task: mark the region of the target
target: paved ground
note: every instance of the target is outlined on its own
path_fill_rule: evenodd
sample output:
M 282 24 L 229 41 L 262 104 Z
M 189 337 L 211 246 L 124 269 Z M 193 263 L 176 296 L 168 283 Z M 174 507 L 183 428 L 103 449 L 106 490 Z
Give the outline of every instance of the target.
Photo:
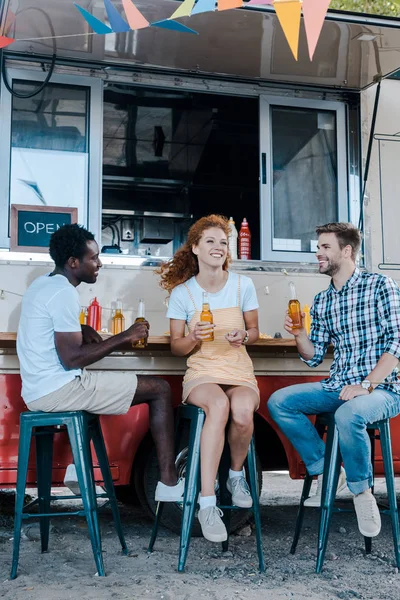
M 400 599 L 400 575 L 394 563 L 393 545 L 389 518 L 384 516 L 382 532 L 374 541 L 372 555 L 365 556 L 363 539 L 358 531 L 354 512 L 334 514 L 325 565 L 322 575 L 315 575 L 315 556 L 318 510 L 307 509 L 303 533 L 296 555 L 292 556 L 289 552 L 302 482 L 291 481 L 286 474 L 265 473 L 262 500 L 263 537 L 267 571 L 263 576 L 258 573 L 254 532 L 247 526 L 240 535 L 232 535 L 228 554 L 221 554 L 220 547 L 197 537 L 192 540 L 185 574 L 177 573 L 178 536 L 165 530 L 161 530 L 154 554 L 148 555 L 146 551 L 151 523 L 139 508 L 121 508 L 130 556 L 121 556 L 109 511 L 105 510 L 101 516 L 104 555 L 107 577 L 97 578 L 84 518 L 62 518 L 55 520 L 52 527 L 49 552 L 41 555 L 37 525 L 25 526 L 21 549 L 19 575 L 15 581 L 8 580 L 12 548 L 12 519 L 7 501 L 0 510 L 0 597 L 9 600 L 33 599 L 60 600 L 75 599 L 84 600 L 124 598 L 131 600 L 147 599 L 152 600 L 279 600 L 289 598 L 296 600 Z M 344 491 L 341 506 L 352 508 L 350 495 Z M 377 481 L 377 496 L 384 498 L 384 481 Z

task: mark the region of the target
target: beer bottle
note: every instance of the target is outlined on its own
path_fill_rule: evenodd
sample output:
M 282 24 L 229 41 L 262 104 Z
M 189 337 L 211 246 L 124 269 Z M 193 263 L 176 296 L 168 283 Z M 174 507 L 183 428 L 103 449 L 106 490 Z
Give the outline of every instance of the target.
M 290 288 L 291 298 L 289 301 L 288 308 L 289 315 L 292 321 L 292 329 L 298 330 L 302 328 L 302 322 L 300 302 L 296 297 L 296 292 L 294 284 L 291 282 L 289 285 Z
M 123 314 L 122 313 L 122 303 L 119 299 L 117 302 L 117 307 L 115 311 L 115 313 L 112 319 L 112 333 L 114 334 L 118 334 L 125 330 L 125 319 Z
M 200 315 L 200 321 L 208 323 L 213 324 L 213 316 L 210 310 L 209 300 L 207 292 L 203 292 L 202 305 L 202 311 Z M 201 340 L 207 342 L 210 341 L 214 341 L 214 332 L 212 331 L 205 337 Z
M 145 321 L 145 304 L 144 300 L 140 299 L 138 307 L 137 318 L 135 319 L 135 323 L 137 323 Z M 131 344 L 136 348 L 145 348 L 147 345 L 147 338 L 143 338 Z

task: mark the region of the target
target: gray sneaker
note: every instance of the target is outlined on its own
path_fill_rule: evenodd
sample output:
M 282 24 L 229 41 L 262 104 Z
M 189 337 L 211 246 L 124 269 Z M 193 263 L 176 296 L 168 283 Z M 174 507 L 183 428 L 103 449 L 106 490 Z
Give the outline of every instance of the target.
M 246 480 L 244 476 L 228 478 L 226 485 L 228 490 L 232 496 L 232 504 L 241 508 L 252 508 L 253 503 L 250 491 Z
M 321 505 L 322 488 L 323 482 L 323 475 L 318 475 L 316 494 L 307 498 L 304 502 L 304 506 L 309 507 L 320 507 Z M 337 488 L 336 495 L 340 492 L 346 487 L 347 483 L 345 471 L 342 466 L 339 475 Z
M 358 522 L 358 526 L 361 534 L 366 537 L 374 537 L 378 535 L 381 529 L 381 519 L 379 510 L 375 499 L 370 489 L 352 498 L 353 499 Z
M 223 516 L 223 512 L 216 506 L 211 506 L 198 510 L 198 520 L 199 520 L 204 538 L 212 542 L 222 542 L 227 540 L 227 533 L 226 528 L 221 518 Z

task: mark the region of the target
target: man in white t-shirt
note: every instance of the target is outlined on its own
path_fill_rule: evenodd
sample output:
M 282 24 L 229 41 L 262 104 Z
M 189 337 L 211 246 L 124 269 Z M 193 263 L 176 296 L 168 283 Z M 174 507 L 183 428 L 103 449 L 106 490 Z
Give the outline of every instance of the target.
M 145 403 L 149 406 L 150 428 L 156 447 L 161 476 L 156 489 L 156 501 L 178 501 L 182 498 L 184 487 L 182 479 L 178 481 L 175 466 L 173 432 L 173 413 L 170 387 L 166 381 L 156 377 L 136 375 L 132 372 L 122 372 L 117 375 L 103 371 L 86 371 L 85 368 L 108 355 L 125 343 L 132 343 L 148 336 L 149 323 L 145 322 L 135 324 L 123 332 L 104 341 L 90 326 L 81 326 L 79 321 L 80 307 L 79 297 L 76 287 L 82 282 L 94 284 L 102 264 L 99 257 L 99 249 L 92 233 L 77 225 L 65 225 L 52 235 L 50 241 L 50 254 L 55 263 L 55 270 L 48 275 L 40 277 L 33 282 L 24 295 L 17 339 L 17 353 L 19 358 L 22 383 L 22 396 L 29 410 L 51 412 L 82 410 L 98 414 L 124 414 L 134 405 Z M 67 471 L 67 481 L 73 484 L 75 475 L 71 466 Z

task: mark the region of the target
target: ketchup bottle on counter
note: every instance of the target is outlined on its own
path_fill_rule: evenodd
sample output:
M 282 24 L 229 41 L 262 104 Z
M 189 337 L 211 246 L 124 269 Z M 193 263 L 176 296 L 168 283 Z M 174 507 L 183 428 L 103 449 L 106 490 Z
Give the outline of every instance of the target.
M 246 218 L 243 218 L 243 220 L 239 234 L 239 258 L 242 260 L 251 260 L 251 235 L 248 223 Z
M 102 309 L 95 296 L 95 298 L 90 304 L 88 308 L 87 324 L 97 331 L 101 331 L 101 325 Z

